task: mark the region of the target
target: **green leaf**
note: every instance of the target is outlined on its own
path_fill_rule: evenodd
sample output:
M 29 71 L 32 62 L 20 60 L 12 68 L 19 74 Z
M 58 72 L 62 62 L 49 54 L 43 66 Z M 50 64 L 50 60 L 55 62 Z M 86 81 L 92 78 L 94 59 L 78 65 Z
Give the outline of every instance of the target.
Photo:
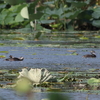
M 63 12 L 62 8 L 57 9 L 55 8 L 54 10 L 50 10 L 48 7 L 45 11 L 45 13 L 51 16 L 54 15 L 56 15 L 60 17 L 64 12 Z
M 23 28 L 21 29 L 16 29 L 15 32 L 24 33 L 31 33 L 32 32 L 31 28 Z
M 69 12 L 65 14 L 61 17 L 65 17 L 68 18 L 73 15 L 74 15 L 74 12 Z
M 98 8 L 95 8 L 93 14 L 92 12 L 92 17 L 97 19 L 100 18 L 100 7 L 96 7 Z
M 7 51 L 0 51 L 0 53 L 10 53 Z
M 93 20 L 92 25 L 98 27 L 100 27 L 100 20 Z
M 35 0 L 34 2 L 30 3 L 29 8 L 28 6 L 28 10 L 29 14 L 31 14 L 35 13 L 35 7 L 36 7 L 39 0 Z
M 29 19 L 29 16 L 28 9 L 29 8 L 26 7 L 22 8 L 21 12 L 20 12 L 22 17 L 25 18 Z
M 92 17 L 96 19 L 100 18 L 100 12 L 93 12 L 92 15 Z
M 5 8 L 7 4 L 0 4 L 0 9 Z
M 100 35 L 96 36 L 94 37 L 96 38 L 100 38 Z
M 100 85 L 100 79 L 92 78 L 91 78 L 87 80 L 87 83 L 92 86 L 94 85 L 98 85 L 96 86 Z
M 73 12 L 70 11 L 61 16 L 62 18 L 67 17 L 65 18 L 75 19 L 78 15 L 79 14 L 81 13 L 81 10 L 77 10 Z
M 45 2 L 42 4 L 51 5 L 49 4 L 54 4 L 54 1 L 47 1 L 49 2 Z
M 26 40 L 22 37 L 16 37 L 14 38 L 12 39 L 14 40 Z
M 7 18 L 6 16 L 5 23 L 6 24 L 10 24 L 14 23 L 14 18 L 9 16 Z
M 23 18 L 20 14 L 20 12 L 15 18 L 15 22 L 21 22 L 25 20 Z
M 55 20 L 40 20 L 39 23 L 45 24 L 49 24 L 50 23 L 55 22 Z
M 13 5 L 21 4 L 27 1 L 25 0 L 5 0 L 8 4 Z
M 89 38 L 83 36 L 78 39 L 84 40 L 88 40 Z
M 52 24 L 50 25 L 52 28 L 56 28 L 60 26 L 62 24 L 60 23 L 56 24 Z
M 94 11 L 96 12 L 100 12 L 100 7 L 99 6 L 95 8 Z
M 0 58 L 5 58 L 7 56 L 3 55 L 0 55 Z
M 43 11 L 48 7 L 41 6 L 37 8 L 37 12 L 39 12 Z
M 74 2 L 72 2 L 72 6 L 79 8 L 81 8 L 86 5 L 88 5 L 84 2 L 78 1 Z
M 5 14 L 0 14 L 0 24 L 3 25 L 5 24 L 5 20 L 4 22 L 6 15 L 7 14 L 3 15 Z
M 48 88 L 47 91 L 57 92 L 61 92 L 63 90 L 60 88 Z
M 29 18 L 31 22 L 32 21 L 36 19 L 40 19 L 42 17 L 43 13 L 38 13 L 36 14 L 32 13 L 34 14 L 29 14 Z

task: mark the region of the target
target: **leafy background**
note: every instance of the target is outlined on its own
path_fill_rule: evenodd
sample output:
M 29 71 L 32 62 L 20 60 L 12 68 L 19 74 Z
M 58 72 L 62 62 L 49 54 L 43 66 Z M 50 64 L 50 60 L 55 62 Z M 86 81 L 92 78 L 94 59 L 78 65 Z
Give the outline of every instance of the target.
M 30 28 L 30 21 L 31 23 L 31 27 L 35 30 L 43 30 L 43 28 L 44 28 L 56 31 L 67 30 L 98 30 L 100 26 L 100 5 L 99 7 L 100 2 L 97 0 L 35 0 L 37 1 L 31 0 L 14 0 L 16 1 L 10 0 L 4 0 L 6 1 L 1 0 L 0 3 L 0 27 L 3 28 L 9 29 L 10 28 Z

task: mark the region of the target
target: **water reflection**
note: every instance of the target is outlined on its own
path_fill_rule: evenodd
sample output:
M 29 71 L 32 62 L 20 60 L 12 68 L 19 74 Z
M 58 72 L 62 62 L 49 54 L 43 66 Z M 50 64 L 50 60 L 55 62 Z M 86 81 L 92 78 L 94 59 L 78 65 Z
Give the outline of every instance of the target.
M 83 93 L 82 92 L 80 93 L 76 92 L 72 93 L 62 92 L 64 93 L 59 92 L 58 94 L 63 95 L 63 96 L 70 95 L 68 96 L 72 99 L 70 100 L 99 100 L 100 96 L 99 94 L 95 94 Z M 6 89 L 0 89 L 0 100 L 27 100 L 27 97 L 25 96 L 20 96 L 16 95 L 15 91 L 13 91 Z M 33 99 L 31 100 L 35 99 L 33 100 L 50 100 L 48 98 L 48 94 L 53 94 L 50 92 L 36 92 L 34 93 L 33 94 Z

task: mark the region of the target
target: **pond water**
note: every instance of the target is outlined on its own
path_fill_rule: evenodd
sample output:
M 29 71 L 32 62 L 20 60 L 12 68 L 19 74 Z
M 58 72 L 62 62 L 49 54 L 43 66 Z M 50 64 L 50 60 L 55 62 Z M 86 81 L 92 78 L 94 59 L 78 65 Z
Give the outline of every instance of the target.
M 33 68 L 46 68 L 53 71 L 57 71 L 61 70 L 61 71 L 66 69 L 74 69 L 77 71 L 84 71 L 84 72 L 90 69 L 99 69 L 100 67 L 100 52 L 99 48 L 75 48 L 73 47 L 67 48 L 66 45 L 62 46 L 58 44 L 55 45 L 55 44 L 51 46 L 51 44 L 42 45 L 38 44 L 38 45 L 33 43 L 29 44 L 22 44 L 25 46 L 14 46 L 13 42 L 12 44 L 7 44 L 7 46 L 2 46 L 0 47 L 0 51 L 8 51 L 8 53 L 0 53 L 0 55 L 5 55 L 7 59 L 10 56 L 8 55 L 13 55 L 14 57 L 18 57 L 23 56 L 24 58 L 24 60 L 22 61 L 16 62 L 18 61 L 13 62 L 15 61 L 9 62 L 11 61 L 6 61 L 4 60 L 5 58 L 0 59 L 0 69 L 20 69 L 24 67 Z M 67 93 L 71 98 L 71 100 L 87 100 L 88 97 L 88 100 L 99 100 L 100 96 L 99 94 L 97 95 L 96 93 L 92 94 L 87 92 L 70 92 L 72 93 L 66 92 L 61 92 L 60 94 L 66 95 Z M 26 96 L 20 96 L 16 95 L 15 91 L 13 91 L 9 89 L 0 89 L 0 100 L 28 100 Z M 49 98 L 47 96 L 47 94 L 50 92 L 43 92 L 39 91 L 35 93 L 33 93 L 34 97 L 34 100 L 40 100 Z M 82 56 L 86 54 L 90 54 L 90 51 L 93 50 L 96 52 L 97 57 L 95 58 L 83 58 Z M 73 52 L 77 53 L 74 56 Z
M 0 100 L 49 100 L 48 97 L 48 95 L 53 93 L 54 94 L 56 93 L 52 92 L 47 92 L 49 93 L 45 92 L 36 92 L 32 94 L 33 99 L 28 99 L 28 97 L 26 96 L 21 96 L 17 95 L 15 91 L 10 90 L 6 89 L 0 89 Z M 87 93 L 81 92 L 68 93 L 64 92 L 60 92 L 59 91 L 58 96 L 59 94 L 65 97 L 68 96 L 70 97 L 70 100 L 99 100 L 100 96 L 100 95 L 96 94 Z
M 0 53 L 0 55 L 5 55 L 7 59 L 8 57 L 9 59 L 9 55 L 13 55 L 15 57 L 19 57 L 23 56 L 24 58 L 24 60 L 19 62 L 13 62 L 13 61 L 11 62 L 3 60 L 6 58 L 2 59 L 0 59 L 0 69 L 4 69 L 19 68 L 27 67 L 32 68 L 45 68 L 53 70 L 59 69 L 58 70 L 66 68 L 66 67 L 71 68 L 79 68 L 81 70 L 94 69 L 92 68 L 97 69 L 100 67 L 100 52 L 99 48 L 68 48 L 52 47 L 31 47 L 33 46 L 29 47 L 9 47 L 5 46 L 7 47 L 0 47 L 0 51 L 8 51 L 8 53 Z M 95 58 L 83 58 L 82 56 L 86 54 L 90 54 L 90 51 L 93 50 L 96 52 L 97 57 Z M 75 51 L 77 53 L 76 55 L 72 54 L 73 52 L 71 51 Z
M 3 38 L 1 36 L 0 47 L 0 51 L 7 51 L 7 53 L 0 53 L 0 55 L 4 55 L 7 59 L 9 56 L 9 55 L 13 55 L 15 57 L 19 57 L 23 56 L 24 58 L 24 60 L 19 62 L 15 61 L 9 62 L 11 61 L 7 61 L 3 60 L 6 58 L 1 58 L 0 61 L 0 69 L 20 69 L 25 67 L 32 68 L 46 68 L 51 71 L 61 71 L 69 69 L 71 70 L 72 69 L 78 71 L 84 71 L 84 72 L 91 69 L 100 69 L 100 51 L 99 49 L 100 45 L 98 40 L 97 42 L 96 39 L 92 38 L 92 40 L 95 40 L 94 42 L 93 42 L 87 40 L 83 40 L 79 41 L 77 39 L 74 43 L 74 37 L 66 38 L 69 40 L 67 41 L 65 37 L 63 42 L 62 39 L 58 39 L 61 41 L 47 41 L 49 40 L 43 41 L 11 41 L 8 39 L 7 41 L 7 37 L 2 41 Z M 66 92 L 58 92 L 63 95 L 64 95 L 68 94 L 71 98 L 71 100 L 99 100 L 100 96 L 100 94 L 96 93 L 86 92 L 70 92 L 72 93 Z M 25 96 L 20 96 L 15 93 L 16 92 L 10 89 L 4 89 L 0 88 L 0 100 L 27 100 L 29 99 Z M 40 90 L 40 91 L 33 93 L 34 99 L 35 100 L 47 100 L 47 95 L 52 92 L 44 92 Z M 96 52 L 97 57 L 95 58 L 83 58 L 82 56 L 86 54 L 90 54 L 90 51 L 93 50 Z M 49 36 L 49 39 L 53 37 L 51 36 Z M 68 41 L 72 39 L 72 41 Z M 54 37 L 53 39 L 55 40 Z

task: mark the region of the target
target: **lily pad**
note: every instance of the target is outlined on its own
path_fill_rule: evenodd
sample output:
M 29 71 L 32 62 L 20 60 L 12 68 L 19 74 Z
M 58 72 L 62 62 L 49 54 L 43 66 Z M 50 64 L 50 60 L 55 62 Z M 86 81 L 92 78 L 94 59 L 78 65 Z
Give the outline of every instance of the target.
M 100 38 L 100 35 L 96 36 L 94 37 L 96 38 Z
M 25 38 L 20 37 L 17 37 L 13 38 L 13 40 L 25 40 Z
M 81 37 L 78 39 L 84 40 L 88 40 L 90 38 L 85 37 Z
M 10 53 L 7 51 L 0 51 L 0 53 Z
M 91 79 L 88 79 L 87 83 L 92 86 L 95 85 L 97 86 L 100 85 L 100 79 L 93 78 L 89 78 Z
M 34 53 L 31 55 L 36 55 L 36 53 Z
M 62 90 L 59 88 L 48 88 L 47 91 L 59 92 Z
M 15 79 L 18 75 L 14 74 L 11 74 L 7 73 L 3 75 L 5 76 L 4 77 L 7 79 L 11 80 Z
M 79 55 L 75 52 L 74 52 L 70 54 L 69 53 L 63 54 L 54 54 L 57 55 L 66 55 L 64 56 L 69 55 Z
M 0 58 L 5 58 L 7 56 L 1 55 L 0 54 Z
M 69 55 L 78 55 L 78 53 L 74 52 Z
M 0 46 L 4 45 L 4 43 L 0 43 Z

